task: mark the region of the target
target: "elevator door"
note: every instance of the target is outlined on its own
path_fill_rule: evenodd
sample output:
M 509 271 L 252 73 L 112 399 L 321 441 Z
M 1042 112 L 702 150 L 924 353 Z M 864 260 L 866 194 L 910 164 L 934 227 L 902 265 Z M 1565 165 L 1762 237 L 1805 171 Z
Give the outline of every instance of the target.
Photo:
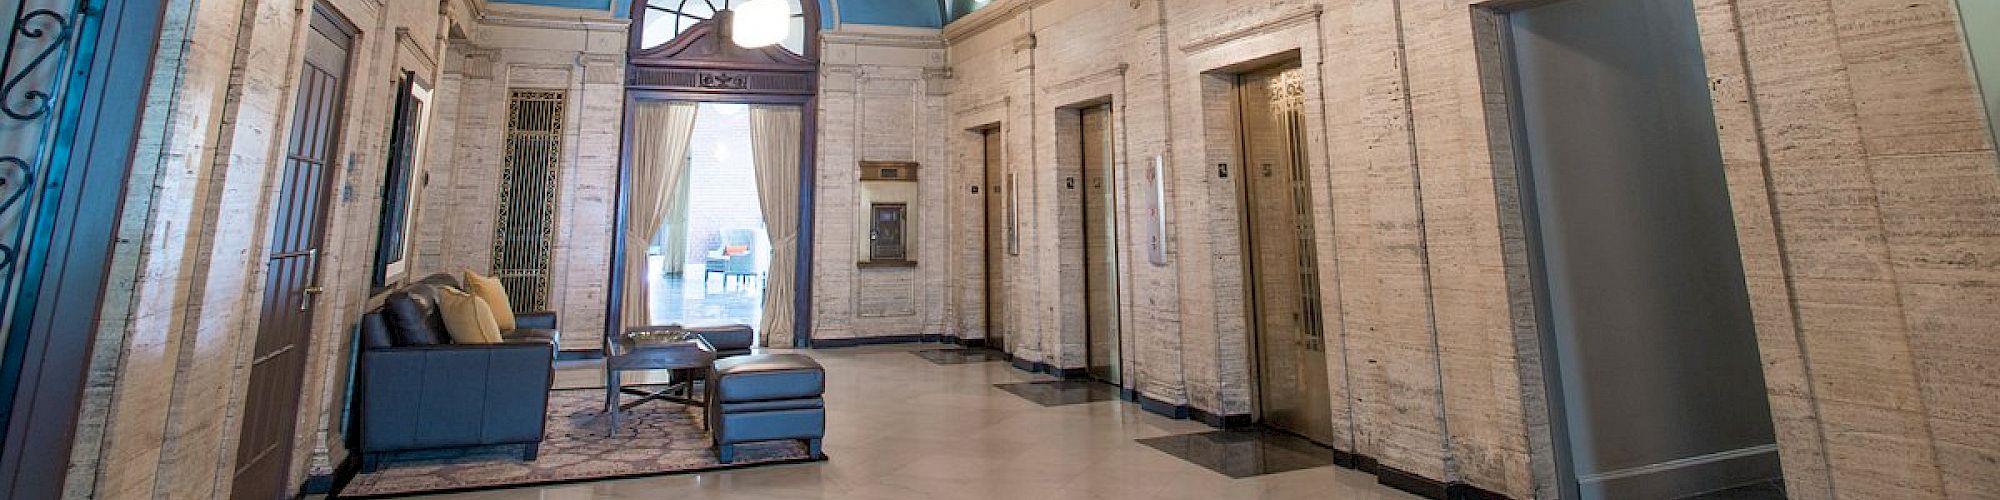
M 1266 425 L 1293 432 L 1322 443 L 1333 442 L 1332 414 L 1318 294 L 1318 282 L 1305 155 L 1301 69 L 1294 65 L 1242 75 L 1238 89 L 1243 160 L 1241 182 L 1246 263 L 1258 376 L 1258 415 Z
M 1080 115 L 1081 163 L 1083 195 L 1082 200 L 1085 270 L 1088 372 L 1095 378 L 1115 385 L 1120 384 L 1120 340 L 1118 307 L 1117 250 L 1115 195 L 1112 154 L 1112 114 L 1110 104 L 1082 109 Z
M 1508 14 L 1523 180 L 1542 317 L 1554 413 L 1564 499 L 1675 498 L 1778 477 L 1773 429 L 1716 128 L 1696 12 L 1686 0 L 1566 0 Z
M 1005 178 L 1001 144 L 1002 133 L 998 127 L 982 130 L 982 157 L 985 181 L 985 222 L 984 241 L 986 297 L 986 343 L 992 347 L 1012 352 L 1006 342 L 1007 337 L 1006 252 L 1007 211 L 1002 185 Z

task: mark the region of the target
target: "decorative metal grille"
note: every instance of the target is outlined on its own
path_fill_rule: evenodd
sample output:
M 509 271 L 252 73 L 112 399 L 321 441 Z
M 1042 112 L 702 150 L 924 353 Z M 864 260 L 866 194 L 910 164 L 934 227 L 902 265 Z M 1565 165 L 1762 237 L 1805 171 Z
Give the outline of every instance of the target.
M 59 195 L 60 185 L 51 186 L 49 181 L 63 175 L 66 166 L 58 159 L 67 156 L 79 116 L 74 112 L 82 94 L 70 91 L 83 79 L 65 76 L 81 75 L 85 68 L 72 67 L 90 56 L 94 46 L 77 46 L 75 41 L 92 35 L 103 6 L 97 2 L 72 0 L 18 0 L 10 6 L 0 6 L 0 13 L 11 19 L 0 61 L 0 143 L 0 306 L 0 339 L 5 339 L 17 328 L 16 303 L 24 288 L 22 265 L 49 236 L 50 228 L 36 228 L 42 207 Z
M 508 126 L 505 138 L 506 155 L 504 159 L 493 256 L 493 269 L 508 291 L 510 301 L 518 310 L 539 311 L 548 308 L 550 264 L 557 194 L 558 173 L 561 167 L 563 127 L 566 92 L 559 90 L 517 90 L 510 92 Z
M 1297 299 L 1305 316 L 1301 319 L 1307 349 L 1318 353 L 1325 350 L 1324 325 L 1320 303 L 1315 234 L 1312 210 L 1304 110 L 1304 93 L 1300 69 L 1292 69 L 1279 75 L 1272 83 L 1272 101 L 1274 114 L 1285 136 L 1290 160 L 1295 242 L 1298 246 L 1299 293 Z

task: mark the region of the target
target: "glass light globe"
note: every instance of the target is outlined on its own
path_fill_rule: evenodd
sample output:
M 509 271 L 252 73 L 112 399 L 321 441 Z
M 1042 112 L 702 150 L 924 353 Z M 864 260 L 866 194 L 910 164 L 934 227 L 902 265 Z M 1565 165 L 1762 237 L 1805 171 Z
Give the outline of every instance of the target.
M 733 42 L 739 46 L 747 48 L 758 48 L 783 42 L 789 34 L 789 5 L 783 0 L 751 0 L 733 8 L 731 32 Z

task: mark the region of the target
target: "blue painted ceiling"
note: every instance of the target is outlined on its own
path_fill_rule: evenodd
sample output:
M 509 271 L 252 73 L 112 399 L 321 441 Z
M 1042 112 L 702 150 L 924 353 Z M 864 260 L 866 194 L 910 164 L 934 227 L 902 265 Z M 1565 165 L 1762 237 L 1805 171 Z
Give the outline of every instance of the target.
M 817 0 L 820 4 L 822 30 L 836 27 L 833 14 L 837 12 L 841 23 L 933 28 L 942 27 L 947 20 L 946 3 L 954 4 L 951 10 L 960 11 L 950 17 L 955 18 L 966 10 L 964 6 L 973 0 Z M 611 10 L 619 17 L 626 17 L 632 0 L 491 0 L 500 3 L 532 5 L 602 11 Z

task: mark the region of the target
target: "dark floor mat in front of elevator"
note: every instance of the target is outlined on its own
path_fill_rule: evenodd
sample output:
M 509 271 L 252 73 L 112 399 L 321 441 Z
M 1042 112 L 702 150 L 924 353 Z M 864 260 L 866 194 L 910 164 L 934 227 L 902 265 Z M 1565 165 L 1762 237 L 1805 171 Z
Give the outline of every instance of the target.
M 1100 382 L 1088 380 L 1057 380 L 1049 381 L 1001 384 L 994 384 L 996 388 L 1003 390 L 1044 406 L 1057 406 L 1119 400 L 1119 390 L 1113 386 Z
M 930 349 L 913 351 L 913 354 L 940 365 L 968 364 L 1001 361 L 1006 361 L 1010 358 L 1005 354 L 995 350 L 982 348 L 952 348 L 948 349 Z
M 1216 431 L 1141 439 L 1137 442 L 1232 478 L 1243 478 L 1334 465 L 1334 451 L 1292 434 L 1263 429 Z

